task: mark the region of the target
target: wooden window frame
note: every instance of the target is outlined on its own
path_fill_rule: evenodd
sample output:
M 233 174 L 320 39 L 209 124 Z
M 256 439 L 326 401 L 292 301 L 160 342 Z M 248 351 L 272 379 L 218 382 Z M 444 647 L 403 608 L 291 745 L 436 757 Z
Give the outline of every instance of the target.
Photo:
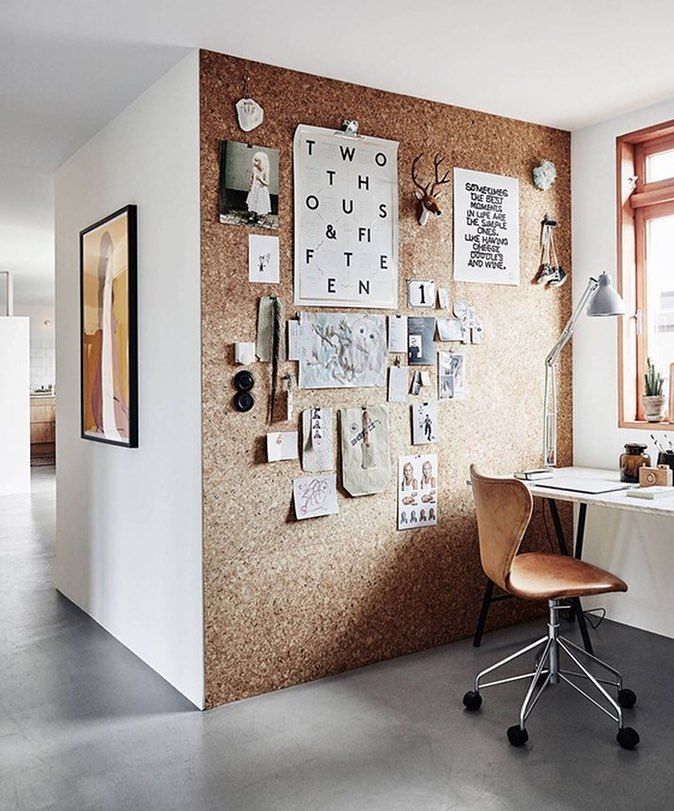
M 646 182 L 646 161 L 648 156 L 661 151 L 674 150 L 674 120 L 620 136 L 616 139 L 617 193 L 617 285 L 626 305 L 626 317 L 619 319 L 618 334 L 618 375 L 619 427 L 632 429 L 671 430 L 673 422 L 649 423 L 644 418 L 641 401 L 648 348 L 647 344 L 648 330 L 640 328 L 639 321 L 647 323 L 646 257 L 646 227 L 650 219 L 674 213 L 674 177 L 650 183 Z

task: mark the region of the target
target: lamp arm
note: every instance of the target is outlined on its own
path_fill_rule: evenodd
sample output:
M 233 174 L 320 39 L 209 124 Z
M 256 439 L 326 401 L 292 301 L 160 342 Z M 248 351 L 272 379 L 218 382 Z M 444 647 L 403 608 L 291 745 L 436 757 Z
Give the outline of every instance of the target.
M 544 465 L 554 467 L 557 463 L 557 391 L 556 378 L 559 356 L 566 345 L 571 339 L 574 333 L 576 324 L 588 302 L 599 286 L 598 280 L 591 276 L 574 310 L 563 330 L 559 339 L 546 358 L 545 363 L 544 412 Z
M 584 309 L 588 301 L 597 289 L 599 285 L 597 279 L 591 277 L 572 314 L 565 326 L 558 341 L 548 355 L 545 362 L 549 366 L 555 365 L 563 349 L 573 335 L 576 324 Z

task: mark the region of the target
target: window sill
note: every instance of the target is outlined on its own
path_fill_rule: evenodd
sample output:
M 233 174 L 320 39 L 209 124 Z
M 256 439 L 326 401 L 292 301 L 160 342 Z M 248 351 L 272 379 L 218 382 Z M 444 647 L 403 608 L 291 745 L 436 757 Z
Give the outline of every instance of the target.
M 646 430 L 652 431 L 665 430 L 674 431 L 674 422 L 666 421 L 655 423 L 644 421 L 628 421 L 620 420 L 618 426 L 620 428 Z

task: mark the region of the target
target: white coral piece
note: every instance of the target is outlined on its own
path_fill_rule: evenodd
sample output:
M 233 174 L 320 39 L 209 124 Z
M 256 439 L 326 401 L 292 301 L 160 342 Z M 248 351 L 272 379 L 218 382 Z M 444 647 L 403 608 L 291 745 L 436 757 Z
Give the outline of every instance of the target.
M 542 160 L 540 164 L 533 169 L 533 182 L 536 187 L 544 191 L 551 187 L 555 180 L 557 175 L 556 167 L 554 163 L 548 160 Z

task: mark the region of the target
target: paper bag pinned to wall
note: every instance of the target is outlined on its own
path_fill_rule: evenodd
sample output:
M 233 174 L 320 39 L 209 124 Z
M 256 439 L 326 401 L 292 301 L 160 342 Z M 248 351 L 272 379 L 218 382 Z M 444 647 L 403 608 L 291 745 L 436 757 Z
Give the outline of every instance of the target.
M 391 478 L 391 469 L 389 443 L 388 410 L 387 405 L 377 405 L 364 408 L 346 408 L 340 410 L 342 465 L 343 486 L 353 496 L 369 495 L 383 491 L 389 485 Z

